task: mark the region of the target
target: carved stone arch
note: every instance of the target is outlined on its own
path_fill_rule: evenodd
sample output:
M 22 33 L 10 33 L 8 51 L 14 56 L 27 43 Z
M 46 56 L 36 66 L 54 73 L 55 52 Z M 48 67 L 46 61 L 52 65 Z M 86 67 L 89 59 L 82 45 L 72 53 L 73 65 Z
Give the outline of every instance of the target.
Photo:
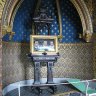
M 83 29 L 83 33 L 82 38 L 83 38 L 88 42 L 90 42 L 93 31 L 93 29 L 90 15 L 85 3 L 83 0 L 70 0 L 73 4 L 77 11 L 80 17 L 82 24 Z M 11 25 L 12 27 L 15 15 L 18 10 L 18 9 L 24 0 L 6 0 L 6 5 L 5 3 L 4 11 L 2 17 L 2 26 L 5 25 Z
M 15 18 L 13 17 L 17 11 L 18 7 L 20 6 L 20 2 L 22 1 L 23 3 L 23 0 L 4 0 L 0 0 L 0 42 L 1 40 L 1 36 L 2 38 L 5 34 L 2 32 L 1 28 L 2 29 L 1 27 L 3 27 L 3 25 L 10 25 L 10 22 L 13 22 L 10 20 L 14 20 L 11 18 Z M 84 2 L 84 0 L 70 0 L 74 5 L 78 12 L 80 16 L 82 24 L 83 30 L 83 35 L 85 35 L 85 33 L 92 35 L 93 31 L 93 29 L 91 19 L 87 8 Z M 0 55 L 1 53 L 0 58 L 0 69 L 1 67 L 0 71 L 2 69 L 1 65 L 2 63 L 1 62 L 3 61 L 1 60 L 2 58 L 1 54 L 2 56 L 2 50 L 1 52 L 2 47 L 0 43 Z M 2 83 L 0 80 L 0 90 L 1 88 Z M 1 80 L 2 76 L 0 73 L 0 78 Z M 15 8 L 16 10 L 14 10 Z M 3 11 L 3 15 L 2 13 Z M 1 96 L 1 92 L 0 94 Z M 1 34 L 2 33 L 4 34 Z
M 93 28 L 91 19 L 91 15 L 90 15 L 87 7 L 84 1 L 85 0 L 71 0 L 71 1 L 75 7 L 80 17 L 82 25 L 83 31 L 83 37 L 81 38 L 83 38 L 87 41 L 85 42 L 90 42 L 91 40 L 91 39 L 93 32 Z
M 13 21 L 12 19 L 16 13 L 18 8 L 19 8 L 22 3 L 24 0 L 6 0 L 5 4 L 2 14 L 1 18 L 2 16 L 1 21 L 1 26 L 3 30 L 3 27 L 7 30 L 6 28 L 10 27 L 8 28 L 13 27 L 12 23 L 13 24 L 12 20 Z M 6 32 L 2 30 L 2 38 L 6 33 Z

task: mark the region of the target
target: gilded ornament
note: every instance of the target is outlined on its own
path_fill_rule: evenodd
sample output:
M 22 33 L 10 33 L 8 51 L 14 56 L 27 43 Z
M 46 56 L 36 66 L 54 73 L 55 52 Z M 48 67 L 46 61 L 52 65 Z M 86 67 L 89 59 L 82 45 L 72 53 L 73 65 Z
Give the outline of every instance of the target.
M 58 39 L 61 39 L 65 36 L 62 35 L 58 35 Z
M 82 39 L 83 39 L 87 42 L 91 42 L 92 40 L 92 32 L 91 34 L 89 30 L 88 30 L 84 32 L 86 33 L 84 34 L 79 34 L 79 38 Z
M 84 38 L 86 42 L 91 42 L 92 38 L 92 32 L 91 34 L 89 30 L 87 30 L 85 34 Z
M 2 29 L 2 34 L 4 35 L 9 34 L 9 40 L 11 40 L 13 36 L 13 35 L 16 33 L 12 31 L 12 27 L 10 26 L 8 26 L 4 25 Z

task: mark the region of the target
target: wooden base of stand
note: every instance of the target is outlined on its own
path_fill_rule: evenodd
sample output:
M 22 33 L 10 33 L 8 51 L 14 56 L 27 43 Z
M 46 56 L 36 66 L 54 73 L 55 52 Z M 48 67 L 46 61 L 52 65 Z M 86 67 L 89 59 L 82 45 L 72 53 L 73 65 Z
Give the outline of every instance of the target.
M 57 88 L 56 86 L 51 85 L 50 84 L 54 84 L 53 79 L 53 74 L 52 69 L 54 62 L 48 62 L 47 65 L 47 83 L 46 84 L 48 85 L 49 84 L 49 86 L 43 85 L 45 86 L 42 85 L 40 81 L 40 74 L 41 76 L 40 71 L 40 62 L 34 62 L 34 86 L 31 87 L 31 89 L 35 91 L 35 90 L 39 93 L 37 94 L 42 94 L 43 89 L 44 90 L 48 90 L 51 94 L 54 94 L 56 92 Z M 40 84 L 43 86 L 38 86 L 40 85 Z M 36 84 L 37 86 L 35 86 Z M 50 90 L 49 91 L 49 89 L 50 89 Z
M 50 86 L 45 86 L 47 85 L 43 86 L 38 86 L 40 85 L 36 86 L 33 86 L 31 87 L 32 91 L 37 91 L 37 94 L 42 94 L 42 91 L 45 90 L 46 90 L 52 94 L 55 94 L 57 90 L 57 86 L 52 86 L 54 85 Z
M 56 62 L 58 57 L 58 55 L 56 55 L 52 56 L 51 54 L 51 56 L 44 54 L 46 55 L 38 56 L 30 55 L 31 58 L 34 63 L 34 86 L 31 87 L 32 90 L 35 90 L 39 93 L 37 94 L 41 94 L 43 89 L 48 89 L 46 90 L 51 89 L 49 92 L 53 94 L 56 92 L 57 88 L 55 85 L 51 85 L 54 84 L 53 79 L 53 70 L 52 69 L 54 65 L 54 62 Z M 47 64 L 47 83 L 44 85 L 42 85 L 40 80 L 41 78 L 41 72 L 40 71 L 41 63 L 44 62 Z

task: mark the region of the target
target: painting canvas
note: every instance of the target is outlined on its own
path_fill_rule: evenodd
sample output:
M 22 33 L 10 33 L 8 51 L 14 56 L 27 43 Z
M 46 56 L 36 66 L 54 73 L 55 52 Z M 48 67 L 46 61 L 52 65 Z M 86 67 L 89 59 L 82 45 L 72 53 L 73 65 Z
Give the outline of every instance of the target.
M 42 35 L 44 36 L 38 35 L 31 35 L 30 38 L 30 52 L 33 54 L 41 54 L 45 52 L 48 54 L 56 54 L 58 51 L 58 43 L 57 36 L 46 36 Z

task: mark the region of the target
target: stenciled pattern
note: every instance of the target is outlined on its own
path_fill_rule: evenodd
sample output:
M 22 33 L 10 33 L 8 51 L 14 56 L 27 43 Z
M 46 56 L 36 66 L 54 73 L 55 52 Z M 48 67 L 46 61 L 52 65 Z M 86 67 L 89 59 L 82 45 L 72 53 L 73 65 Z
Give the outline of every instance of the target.
M 70 43 L 79 42 L 81 41 L 82 43 L 82 40 L 78 39 L 79 33 L 82 33 L 82 27 L 79 15 L 78 14 L 78 13 L 73 5 L 70 1 L 71 0 L 60 0 L 60 5 L 62 20 L 63 33 L 63 37 L 61 41 L 59 42 Z M 18 10 L 16 14 L 15 19 L 13 25 L 13 31 L 15 32 L 15 36 L 14 34 L 12 41 L 19 42 L 29 42 L 30 40 L 30 34 L 32 34 L 32 25 L 33 19 L 32 19 L 34 15 L 34 11 L 36 4 L 36 0 L 24 0 L 24 1 Z M 59 35 L 59 29 L 57 13 L 56 2 L 53 0 L 43 0 L 47 14 L 49 15 L 47 16 L 51 16 L 54 20 L 51 25 L 50 29 L 51 33 L 51 35 Z M 39 31 L 39 35 L 46 35 L 48 32 L 49 31 L 45 28 L 44 30 L 40 29 Z M 3 41 L 9 41 L 9 35 L 6 35 L 3 37 Z
M 53 76 L 59 78 L 71 78 L 88 79 L 92 79 L 94 78 L 93 65 L 93 55 L 92 51 L 93 45 L 90 43 L 82 44 L 83 43 L 79 44 L 60 44 L 59 47 L 60 56 L 57 62 L 58 63 L 55 63 L 53 70 Z M 2 61 L 3 71 L 3 87 L 7 85 L 18 81 L 32 79 L 34 78 L 34 69 L 32 61 L 29 58 L 28 59 L 26 54 L 30 53 L 29 52 L 29 44 L 16 43 L 8 42 L 10 43 L 3 42 L 3 57 L 4 57 Z M 41 69 L 41 77 L 45 77 L 46 79 L 47 73 L 46 66 L 42 66 Z

